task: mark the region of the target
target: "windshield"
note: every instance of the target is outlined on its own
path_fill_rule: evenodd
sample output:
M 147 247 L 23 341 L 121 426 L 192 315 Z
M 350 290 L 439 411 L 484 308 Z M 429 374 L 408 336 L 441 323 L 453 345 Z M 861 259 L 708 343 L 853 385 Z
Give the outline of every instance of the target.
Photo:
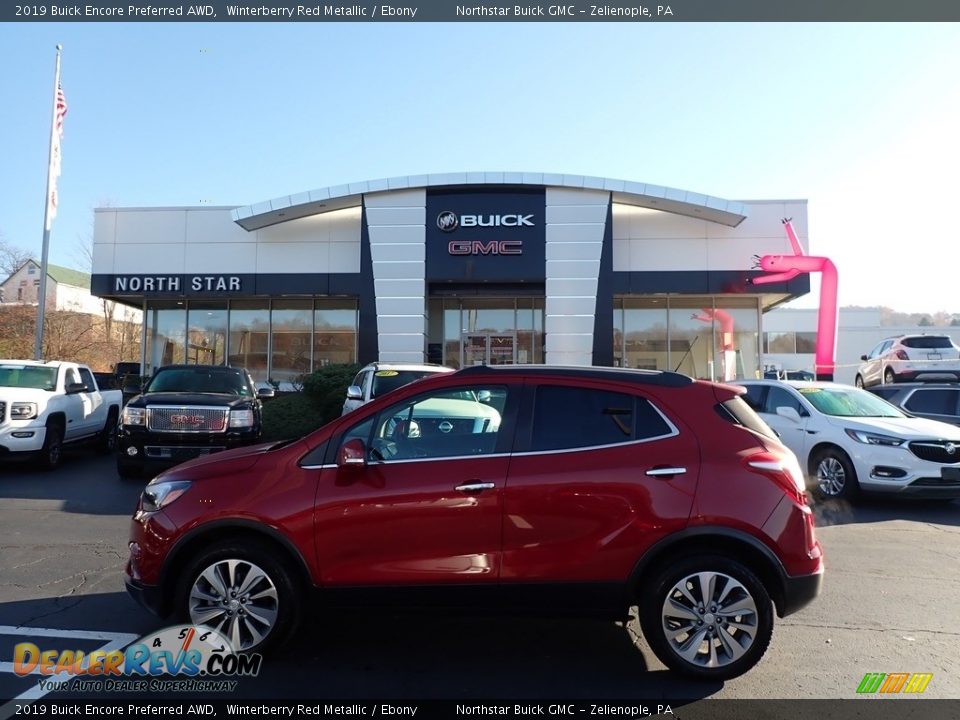
M 900 418 L 907 416 L 887 402 L 865 391 L 855 388 L 827 388 L 813 387 L 798 389 L 805 399 L 823 414 L 840 417 L 877 417 Z
M 240 370 L 216 370 L 200 366 L 195 368 L 160 369 L 147 386 L 146 392 L 186 392 L 223 394 L 249 397 L 251 393 Z
M 399 388 L 412 382 L 423 378 L 433 373 L 426 371 L 420 371 L 404 370 L 400 371 L 392 370 L 381 370 L 374 373 L 373 384 L 371 392 L 371 397 L 375 398 Z
M 0 386 L 5 387 L 39 389 L 51 391 L 56 390 L 57 368 L 0 364 Z

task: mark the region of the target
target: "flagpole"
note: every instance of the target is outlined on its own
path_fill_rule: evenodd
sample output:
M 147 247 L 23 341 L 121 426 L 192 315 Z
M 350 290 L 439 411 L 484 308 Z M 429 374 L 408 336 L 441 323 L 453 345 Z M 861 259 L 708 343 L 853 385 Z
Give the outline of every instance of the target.
M 42 347 L 44 326 L 50 230 L 50 200 L 51 184 L 56 181 L 53 177 L 53 156 L 57 130 L 56 128 L 57 114 L 58 92 L 60 85 L 60 74 L 62 45 L 56 44 L 57 53 L 51 122 L 51 133 L 48 157 L 48 170 L 45 199 L 44 228 L 42 246 L 41 269 L 38 299 L 38 306 L 35 336 L 34 359 L 38 361 L 42 359 Z

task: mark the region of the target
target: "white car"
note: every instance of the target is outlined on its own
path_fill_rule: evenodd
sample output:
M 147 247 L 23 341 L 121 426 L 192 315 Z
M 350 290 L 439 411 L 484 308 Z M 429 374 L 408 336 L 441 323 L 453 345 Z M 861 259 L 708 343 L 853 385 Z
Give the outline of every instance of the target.
M 930 335 L 920 334 L 887 338 L 876 346 L 869 354 L 860 356 L 863 363 L 859 366 L 855 380 L 856 387 L 867 387 L 878 384 L 889 384 L 919 380 L 939 380 L 960 381 L 960 349 L 948 335 Z
M 948 499 L 960 497 L 960 427 L 932 420 L 908 416 L 894 406 L 864 390 L 836 383 L 759 380 L 738 382 L 748 390 L 744 398 L 770 427 L 777 431 L 782 442 L 793 451 L 815 484 L 815 491 L 823 498 L 852 498 L 861 490 L 865 491 Z
M 424 364 L 398 363 L 387 363 L 375 362 L 364 367 L 356 376 L 347 391 L 341 415 L 345 415 L 386 393 L 432 374 L 453 372 L 453 369 L 444 366 Z

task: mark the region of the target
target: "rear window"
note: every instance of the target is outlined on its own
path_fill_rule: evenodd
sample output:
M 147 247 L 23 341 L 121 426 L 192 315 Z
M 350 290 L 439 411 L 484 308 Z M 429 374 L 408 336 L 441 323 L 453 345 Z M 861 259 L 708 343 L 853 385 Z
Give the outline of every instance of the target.
M 921 389 L 914 392 L 904 406 L 909 411 L 920 413 L 955 416 L 957 411 L 958 390 L 948 389 Z
M 756 413 L 741 397 L 736 397 L 716 405 L 719 414 L 729 421 L 742 426 L 771 439 L 777 440 L 777 435 Z
M 921 336 L 917 337 L 912 337 L 904 338 L 900 343 L 906 347 L 920 349 L 948 349 L 954 347 L 951 338 L 946 336 Z

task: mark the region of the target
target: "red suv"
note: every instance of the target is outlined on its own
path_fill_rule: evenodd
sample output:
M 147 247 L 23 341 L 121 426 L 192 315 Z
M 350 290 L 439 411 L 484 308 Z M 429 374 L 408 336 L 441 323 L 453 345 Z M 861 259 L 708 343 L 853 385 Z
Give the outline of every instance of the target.
M 255 651 L 290 638 L 313 599 L 325 606 L 494 608 L 624 620 L 635 605 L 648 642 L 666 666 L 705 678 L 727 679 L 745 672 L 761 658 L 771 638 L 774 611 L 782 617 L 803 607 L 820 592 L 823 564 L 798 462 L 739 396 L 744 389 L 694 380 L 675 373 L 615 369 L 502 366 L 476 367 L 424 379 L 389 394 L 299 440 L 233 450 L 187 462 L 156 477 L 144 491 L 132 523 L 126 583 L 130 592 L 150 610 L 219 629 L 241 650 Z

